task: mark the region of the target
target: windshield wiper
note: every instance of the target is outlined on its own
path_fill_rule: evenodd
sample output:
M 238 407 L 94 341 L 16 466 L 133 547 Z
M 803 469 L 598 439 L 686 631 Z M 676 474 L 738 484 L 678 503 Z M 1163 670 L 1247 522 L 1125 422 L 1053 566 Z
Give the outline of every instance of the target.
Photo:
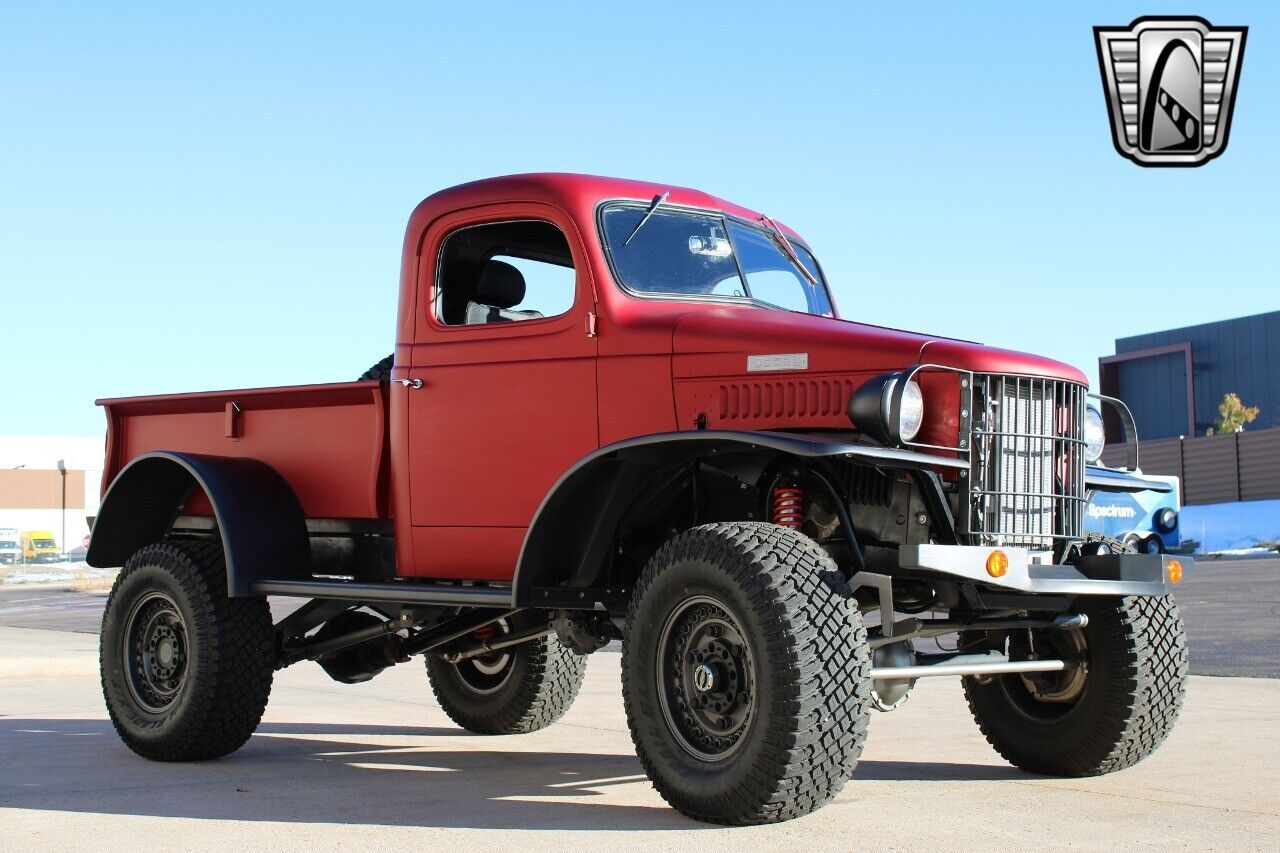
M 759 221 L 769 228 L 775 242 L 787 258 L 804 277 L 814 289 L 818 286 L 818 280 L 803 263 L 788 240 L 779 227 L 770 217 L 761 215 Z
M 642 218 L 624 242 L 623 246 L 627 246 L 646 223 L 659 206 L 664 203 L 669 195 L 669 191 L 665 191 L 654 198 Z

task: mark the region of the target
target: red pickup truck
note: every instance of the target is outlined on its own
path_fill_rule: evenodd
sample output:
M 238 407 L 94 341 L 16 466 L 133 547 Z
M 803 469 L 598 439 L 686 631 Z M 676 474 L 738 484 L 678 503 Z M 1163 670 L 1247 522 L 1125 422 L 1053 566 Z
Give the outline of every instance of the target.
M 136 753 L 155 760 L 203 760 L 236 751 L 260 721 L 276 669 L 312 659 L 340 682 L 361 682 L 420 653 L 439 703 L 461 727 L 487 734 L 527 733 L 556 721 L 576 696 L 588 654 L 621 638 L 624 704 L 636 749 L 658 792 L 678 810 L 704 821 L 738 824 L 790 819 L 827 803 L 854 771 L 872 711 L 897 708 L 920 677 L 960 676 L 976 722 L 1003 757 L 1030 772 L 1075 776 L 1117 771 L 1145 757 L 1164 739 L 1179 712 L 1188 673 L 1185 633 L 1170 590 L 1193 569 L 1189 558 L 1139 553 L 1083 532 L 1084 509 L 1091 491 L 1169 490 L 1137 470 L 1100 468 L 1104 424 L 1080 371 L 1046 358 L 841 319 L 816 256 L 798 234 L 766 216 L 690 189 L 580 175 L 534 174 L 479 181 L 431 195 L 412 213 L 405 236 L 394 353 L 353 383 L 102 400 L 108 423 L 104 496 L 87 557 L 92 566 L 123 566 L 104 615 L 100 664 L 108 710 L 120 736 Z M 267 595 L 303 597 L 305 605 L 273 624 Z M 956 651 L 924 653 L 912 641 L 950 635 Z

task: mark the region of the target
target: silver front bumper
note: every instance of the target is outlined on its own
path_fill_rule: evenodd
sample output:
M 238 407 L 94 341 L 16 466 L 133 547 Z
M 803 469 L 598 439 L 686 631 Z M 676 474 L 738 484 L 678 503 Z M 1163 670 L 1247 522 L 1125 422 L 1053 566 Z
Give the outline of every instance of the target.
M 1038 594 L 1158 596 L 1172 592 L 1194 574 L 1194 562 L 1190 557 L 1147 554 L 1124 554 L 1081 558 L 1077 566 L 1048 563 L 1049 555 L 1015 547 L 964 546 L 924 544 L 901 547 L 899 555 L 900 568 L 938 573 L 998 588 Z M 993 576 L 987 569 L 988 560 L 993 551 L 1003 551 L 1008 559 L 1007 571 L 1001 576 Z

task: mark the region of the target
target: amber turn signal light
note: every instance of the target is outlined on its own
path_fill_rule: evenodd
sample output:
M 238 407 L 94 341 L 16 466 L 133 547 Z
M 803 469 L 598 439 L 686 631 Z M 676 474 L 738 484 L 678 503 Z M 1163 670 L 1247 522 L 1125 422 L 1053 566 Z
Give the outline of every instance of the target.
M 988 556 L 986 562 L 986 570 L 989 575 L 994 578 L 998 578 L 1002 577 L 1007 573 L 1009 566 L 1009 561 L 1007 555 L 1001 550 L 994 550 Z
M 1166 571 L 1169 582 L 1176 584 L 1181 581 L 1183 574 L 1183 568 L 1181 562 L 1177 559 L 1170 559 L 1166 565 Z

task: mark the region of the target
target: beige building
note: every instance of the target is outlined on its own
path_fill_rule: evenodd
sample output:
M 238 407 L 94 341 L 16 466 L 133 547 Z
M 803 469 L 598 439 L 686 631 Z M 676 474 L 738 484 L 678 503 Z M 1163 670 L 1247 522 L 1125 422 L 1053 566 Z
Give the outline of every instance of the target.
M 50 531 L 62 552 L 71 551 L 79 547 L 89 532 L 90 519 L 97 514 L 104 456 L 104 438 L 98 437 L 0 436 L 0 528 Z

